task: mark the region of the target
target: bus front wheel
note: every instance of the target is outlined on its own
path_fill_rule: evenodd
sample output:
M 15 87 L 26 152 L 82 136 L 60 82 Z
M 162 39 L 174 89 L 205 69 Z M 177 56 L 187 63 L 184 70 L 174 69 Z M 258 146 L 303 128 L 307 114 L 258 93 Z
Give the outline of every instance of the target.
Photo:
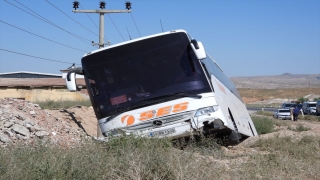
M 228 138 L 228 145 L 236 145 L 240 143 L 240 139 L 242 138 L 240 133 L 234 130 L 232 130 Z

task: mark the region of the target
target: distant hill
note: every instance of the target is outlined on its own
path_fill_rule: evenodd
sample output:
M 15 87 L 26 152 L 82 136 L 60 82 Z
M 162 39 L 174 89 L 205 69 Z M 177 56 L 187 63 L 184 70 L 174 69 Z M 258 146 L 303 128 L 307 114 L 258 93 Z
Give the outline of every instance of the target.
M 320 87 L 320 74 L 297 74 L 283 73 L 285 74 L 270 76 L 262 76 L 240 77 L 231 77 L 230 79 L 233 81 L 237 88 L 242 88 L 261 89 L 277 89 L 298 88 L 307 88 L 311 87 L 318 88 Z

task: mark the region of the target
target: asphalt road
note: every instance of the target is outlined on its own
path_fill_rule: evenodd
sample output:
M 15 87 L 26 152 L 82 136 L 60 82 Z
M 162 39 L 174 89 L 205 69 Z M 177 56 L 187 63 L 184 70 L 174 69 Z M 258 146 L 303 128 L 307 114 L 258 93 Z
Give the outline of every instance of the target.
M 268 108 L 270 107 L 266 108 L 262 108 L 252 107 L 247 107 L 247 110 L 250 111 L 263 111 L 274 112 L 279 108 Z

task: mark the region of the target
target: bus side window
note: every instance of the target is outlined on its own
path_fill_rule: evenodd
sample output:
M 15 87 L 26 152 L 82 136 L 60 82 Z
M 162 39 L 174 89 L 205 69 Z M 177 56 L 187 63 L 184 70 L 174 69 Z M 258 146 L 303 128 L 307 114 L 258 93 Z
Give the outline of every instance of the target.
M 210 78 L 211 78 L 210 74 L 212 74 L 218 78 L 219 79 L 217 76 L 217 74 L 215 73 L 212 60 L 207 57 L 206 59 L 202 60 L 201 61 L 204 68 L 205 66 L 206 72 L 207 73 L 208 73 Z

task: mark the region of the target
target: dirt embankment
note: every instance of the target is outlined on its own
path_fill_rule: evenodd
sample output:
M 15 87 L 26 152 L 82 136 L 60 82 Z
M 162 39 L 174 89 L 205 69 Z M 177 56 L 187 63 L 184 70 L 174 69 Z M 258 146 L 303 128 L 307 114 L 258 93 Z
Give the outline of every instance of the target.
M 67 109 L 51 110 L 44 110 L 36 104 L 31 103 L 27 101 L 16 99 L 6 98 L 4 99 L 0 99 L 0 145 L 5 146 L 9 144 L 21 143 L 32 144 L 38 141 L 47 142 L 47 141 L 60 146 L 71 147 L 95 136 L 97 127 L 96 119 L 92 108 L 82 107 L 75 107 Z

